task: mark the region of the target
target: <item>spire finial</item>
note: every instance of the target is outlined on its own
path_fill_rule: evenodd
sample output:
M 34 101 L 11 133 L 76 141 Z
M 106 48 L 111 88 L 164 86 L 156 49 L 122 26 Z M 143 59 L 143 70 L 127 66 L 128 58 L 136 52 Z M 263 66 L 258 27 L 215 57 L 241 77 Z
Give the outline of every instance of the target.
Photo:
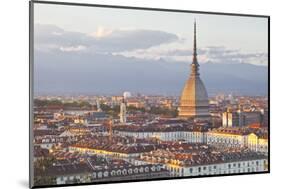
M 193 63 L 196 64 L 197 64 L 197 44 L 196 39 L 197 41 L 196 36 L 196 19 L 194 19 L 194 38 L 193 53 Z
M 193 43 L 194 41 L 193 48 L 193 58 L 191 66 L 192 66 L 192 75 L 199 75 L 198 69 L 199 71 L 199 65 L 197 59 L 197 43 L 196 39 L 197 41 L 196 36 L 196 19 L 194 19 L 194 37 L 193 41 L 194 39 Z

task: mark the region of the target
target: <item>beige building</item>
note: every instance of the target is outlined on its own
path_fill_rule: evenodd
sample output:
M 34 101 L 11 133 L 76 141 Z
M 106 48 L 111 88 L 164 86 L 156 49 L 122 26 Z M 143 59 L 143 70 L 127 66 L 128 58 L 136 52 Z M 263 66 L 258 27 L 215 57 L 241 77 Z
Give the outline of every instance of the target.
M 209 175 L 228 174 L 243 173 L 247 173 L 260 172 L 267 171 L 267 166 L 268 162 L 267 158 L 261 158 L 263 159 L 244 160 L 246 161 L 240 160 L 239 162 L 239 160 L 231 162 L 224 162 L 211 164 L 203 165 L 184 166 L 170 165 L 166 165 L 166 168 L 170 171 L 172 176 L 192 176 Z
M 156 132 L 141 132 L 123 131 L 118 131 L 118 134 L 121 136 L 129 136 L 138 138 L 142 139 L 151 138 L 156 138 L 163 141 L 178 141 L 183 140 L 189 143 L 203 143 L 204 141 L 205 134 L 204 132 L 194 131 L 178 131 L 160 132 L 162 131 Z
M 206 89 L 203 82 L 200 77 L 199 70 L 199 65 L 197 59 L 196 35 L 196 21 L 194 24 L 194 39 L 193 60 L 191 66 L 191 72 L 189 78 L 186 82 L 181 95 L 180 100 L 179 109 L 178 107 L 179 113 L 179 117 L 182 118 L 203 118 L 205 119 L 210 117 L 209 111 L 209 107 L 208 96 Z
M 224 147 L 238 147 L 242 148 L 244 147 L 248 148 L 252 151 L 256 152 L 260 152 L 266 154 L 268 153 L 268 140 L 267 133 L 263 134 L 259 134 L 259 135 L 252 132 L 244 132 L 238 129 L 230 128 L 221 128 L 219 129 L 213 130 L 206 133 L 206 138 L 207 144 L 212 145 Z
M 255 152 L 246 151 L 228 152 L 221 152 L 217 151 L 216 153 L 208 154 L 201 153 L 195 152 L 181 153 L 162 150 L 158 150 L 151 153 L 148 153 L 141 155 L 140 160 L 137 164 L 143 164 L 144 162 L 151 163 L 162 163 L 166 169 L 170 170 L 170 176 L 174 177 L 189 176 L 211 175 L 226 174 L 244 173 L 255 172 L 263 172 L 268 170 L 268 159 L 266 155 L 259 154 Z

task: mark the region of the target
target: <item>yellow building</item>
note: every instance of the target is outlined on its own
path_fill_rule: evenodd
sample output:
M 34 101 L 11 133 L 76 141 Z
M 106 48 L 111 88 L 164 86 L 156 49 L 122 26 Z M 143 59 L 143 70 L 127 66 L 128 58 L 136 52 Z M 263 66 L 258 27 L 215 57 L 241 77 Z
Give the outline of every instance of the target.
M 263 136 L 260 136 L 260 137 L 253 133 L 252 133 L 247 136 L 247 144 L 248 148 L 249 148 L 254 151 L 266 153 L 268 153 L 268 138 Z

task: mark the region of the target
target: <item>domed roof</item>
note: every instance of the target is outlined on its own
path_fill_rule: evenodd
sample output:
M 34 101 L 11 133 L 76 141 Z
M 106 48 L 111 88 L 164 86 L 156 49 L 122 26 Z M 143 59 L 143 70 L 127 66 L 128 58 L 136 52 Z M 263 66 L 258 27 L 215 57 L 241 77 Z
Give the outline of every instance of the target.
M 206 89 L 200 77 L 198 76 L 192 77 L 192 76 L 187 80 L 181 95 L 180 101 L 180 105 L 183 106 L 189 106 L 204 105 L 208 105 L 208 97 Z

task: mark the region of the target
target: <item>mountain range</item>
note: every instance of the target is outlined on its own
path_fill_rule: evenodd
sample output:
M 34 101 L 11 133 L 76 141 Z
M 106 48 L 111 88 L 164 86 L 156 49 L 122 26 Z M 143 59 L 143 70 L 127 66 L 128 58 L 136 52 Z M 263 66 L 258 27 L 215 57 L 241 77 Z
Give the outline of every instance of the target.
M 35 94 L 41 94 L 43 93 L 52 94 L 121 94 L 125 91 L 129 91 L 133 93 L 173 95 L 180 95 L 182 89 L 186 80 L 189 76 L 190 66 L 190 62 L 169 62 L 163 59 L 155 60 L 147 60 L 134 58 L 130 58 L 119 55 L 103 54 L 75 53 L 59 52 L 54 53 L 36 51 L 34 59 L 34 88 Z M 200 65 L 200 74 L 209 94 L 212 95 L 220 92 L 227 93 L 232 93 L 244 95 L 267 95 L 268 89 L 268 66 L 257 66 L 252 64 L 240 63 L 217 63 L 209 62 Z

